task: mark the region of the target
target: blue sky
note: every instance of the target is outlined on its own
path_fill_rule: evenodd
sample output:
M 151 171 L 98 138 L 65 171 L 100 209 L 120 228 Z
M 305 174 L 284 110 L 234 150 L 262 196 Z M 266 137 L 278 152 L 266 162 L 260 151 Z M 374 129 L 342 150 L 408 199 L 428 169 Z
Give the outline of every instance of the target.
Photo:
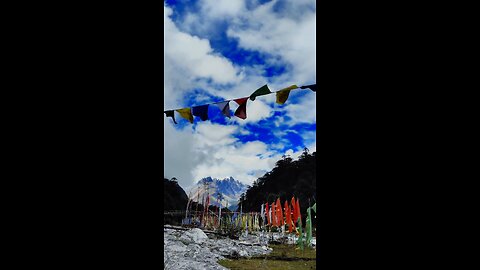
M 295 84 L 299 86 L 316 83 L 316 1 L 293 0 L 271 1 L 241 0 L 217 0 L 177 1 L 169 0 L 164 2 L 164 109 L 168 110 L 201 105 L 231 99 L 246 97 L 266 83 L 272 92 Z M 255 101 L 247 101 L 247 119 L 243 120 L 232 115 L 238 106 L 234 101 L 230 102 L 232 118 L 225 118 L 216 106 L 209 106 L 209 120 L 203 121 L 196 116 L 193 125 L 176 113 L 177 126 L 168 118 L 164 119 L 164 160 L 165 178 L 176 177 L 184 190 L 203 177 L 227 178 L 231 176 L 240 181 L 249 184 L 273 168 L 276 161 L 286 154 L 296 158 L 306 146 L 312 151 L 316 151 L 316 92 L 298 89 L 292 91 L 286 103 L 281 105 L 275 103 L 275 94 L 257 97 Z

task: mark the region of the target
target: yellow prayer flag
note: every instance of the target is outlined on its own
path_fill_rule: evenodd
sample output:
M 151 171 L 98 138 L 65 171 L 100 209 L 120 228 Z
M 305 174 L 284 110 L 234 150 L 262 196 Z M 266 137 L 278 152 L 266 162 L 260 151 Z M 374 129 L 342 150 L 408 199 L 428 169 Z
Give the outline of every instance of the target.
M 175 111 L 179 112 L 182 117 L 186 119 L 191 123 L 193 123 L 193 116 L 191 112 L 191 108 L 184 108 L 182 109 L 178 109 Z
M 278 91 L 277 90 L 276 97 L 276 103 L 280 104 L 284 104 L 288 98 L 289 96 L 290 91 L 299 87 L 295 85 L 293 85 L 286 88 L 282 89 Z

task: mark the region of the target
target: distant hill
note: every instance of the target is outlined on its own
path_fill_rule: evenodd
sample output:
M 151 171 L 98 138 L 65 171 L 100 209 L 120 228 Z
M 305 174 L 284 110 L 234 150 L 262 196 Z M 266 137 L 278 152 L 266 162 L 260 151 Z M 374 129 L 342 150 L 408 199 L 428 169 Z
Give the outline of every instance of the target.
M 314 151 L 311 155 L 306 147 L 299 159 L 294 161 L 289 156 L 284 156 L 281 160 L 277 161 L 276 165 L 271 171 L 254 181 L 253 186 L 249 186 L 246 192 L 240 196 L 239 202 L 243 207 L 243 211 L 260 211 L 260 205 L 267 202 L 271 203 L 279 198 L 283 204 L 286 199 L 290 201 L 293 195 L 299 199 L 303 222 L 305 219 L 309 200 L 310 198 L 310 205 L 314 205 L 316 198 L 316 154 Z
M 239 181 L 231 177 L 223 179 L 219 179 L 210 177 L 205 177 L 200 180 L 195 184 L 188 189 L 188 192 L 192 199 L 196 202 L 198 197 L 201 204 L 203 196 L 207 196 L 207 193 L 210 194 L 210 205 L 219 206 L 220 203 L 216 203 L 219 196 L 218 193 L 220 193 L 222 198 L 222 207 L 226 207 L 228 202 L 228 209 L 233 210 L 237 209 L 237 204 L 241 194 L 245 192 L 247 188 L 247 186 Z
M 169 179 L 164 178 L 164 211 L 171 210 L 185 210 L 188 201 L 188 197 L 184 190 L 178 185 L 177 181 L 167 180 Z

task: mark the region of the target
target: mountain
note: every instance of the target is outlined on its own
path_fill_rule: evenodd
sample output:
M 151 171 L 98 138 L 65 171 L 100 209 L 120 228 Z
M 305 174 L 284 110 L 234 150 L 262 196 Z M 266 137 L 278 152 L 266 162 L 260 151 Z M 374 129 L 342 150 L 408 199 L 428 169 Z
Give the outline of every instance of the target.
M 221 204 L 216 202 L 219 197 L 223 198 L 221 202 L 222 207 L 227 207 L 231 210 L 235 210 L 237 206 L 240 195 L 247 190 L 247 186 L 239 181 L 234 179 L 233 177 L 222 179 L 218 179 L 210 177 L 205 177 L 198 181 L 198 182 L 188 189 L 190 197 L 193 201 L 197 201 L 197 197 L 201 204 L 203 198 L 208 194 L 210 195 L 210 205 L 218 206 Z M 219 196 L 218 194 L 222 194 Z
M 178 185 L 177 181 L 173 180 L 174 181 L 164 178 L 164 211 L 173 210 L 185 210 L 188 201 L 188 197 L 185 191 Z

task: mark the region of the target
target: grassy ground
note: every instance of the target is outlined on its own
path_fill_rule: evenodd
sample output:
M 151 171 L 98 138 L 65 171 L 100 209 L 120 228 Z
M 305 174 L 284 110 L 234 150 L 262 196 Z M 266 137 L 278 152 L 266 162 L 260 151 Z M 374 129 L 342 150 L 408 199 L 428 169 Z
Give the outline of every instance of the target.
M 232 260 L 223 260 L 219 261 L 219 264 L 227 268 L 234 270 L 287 270 L 316 269 L 316 250 L 311 248 L 305 248 L 303 252 L 301 249 L 296 250 L 297 246 L 287 245 L 271 245 L 273 251 L 269 254 L 261 258 L 257 258 Z

